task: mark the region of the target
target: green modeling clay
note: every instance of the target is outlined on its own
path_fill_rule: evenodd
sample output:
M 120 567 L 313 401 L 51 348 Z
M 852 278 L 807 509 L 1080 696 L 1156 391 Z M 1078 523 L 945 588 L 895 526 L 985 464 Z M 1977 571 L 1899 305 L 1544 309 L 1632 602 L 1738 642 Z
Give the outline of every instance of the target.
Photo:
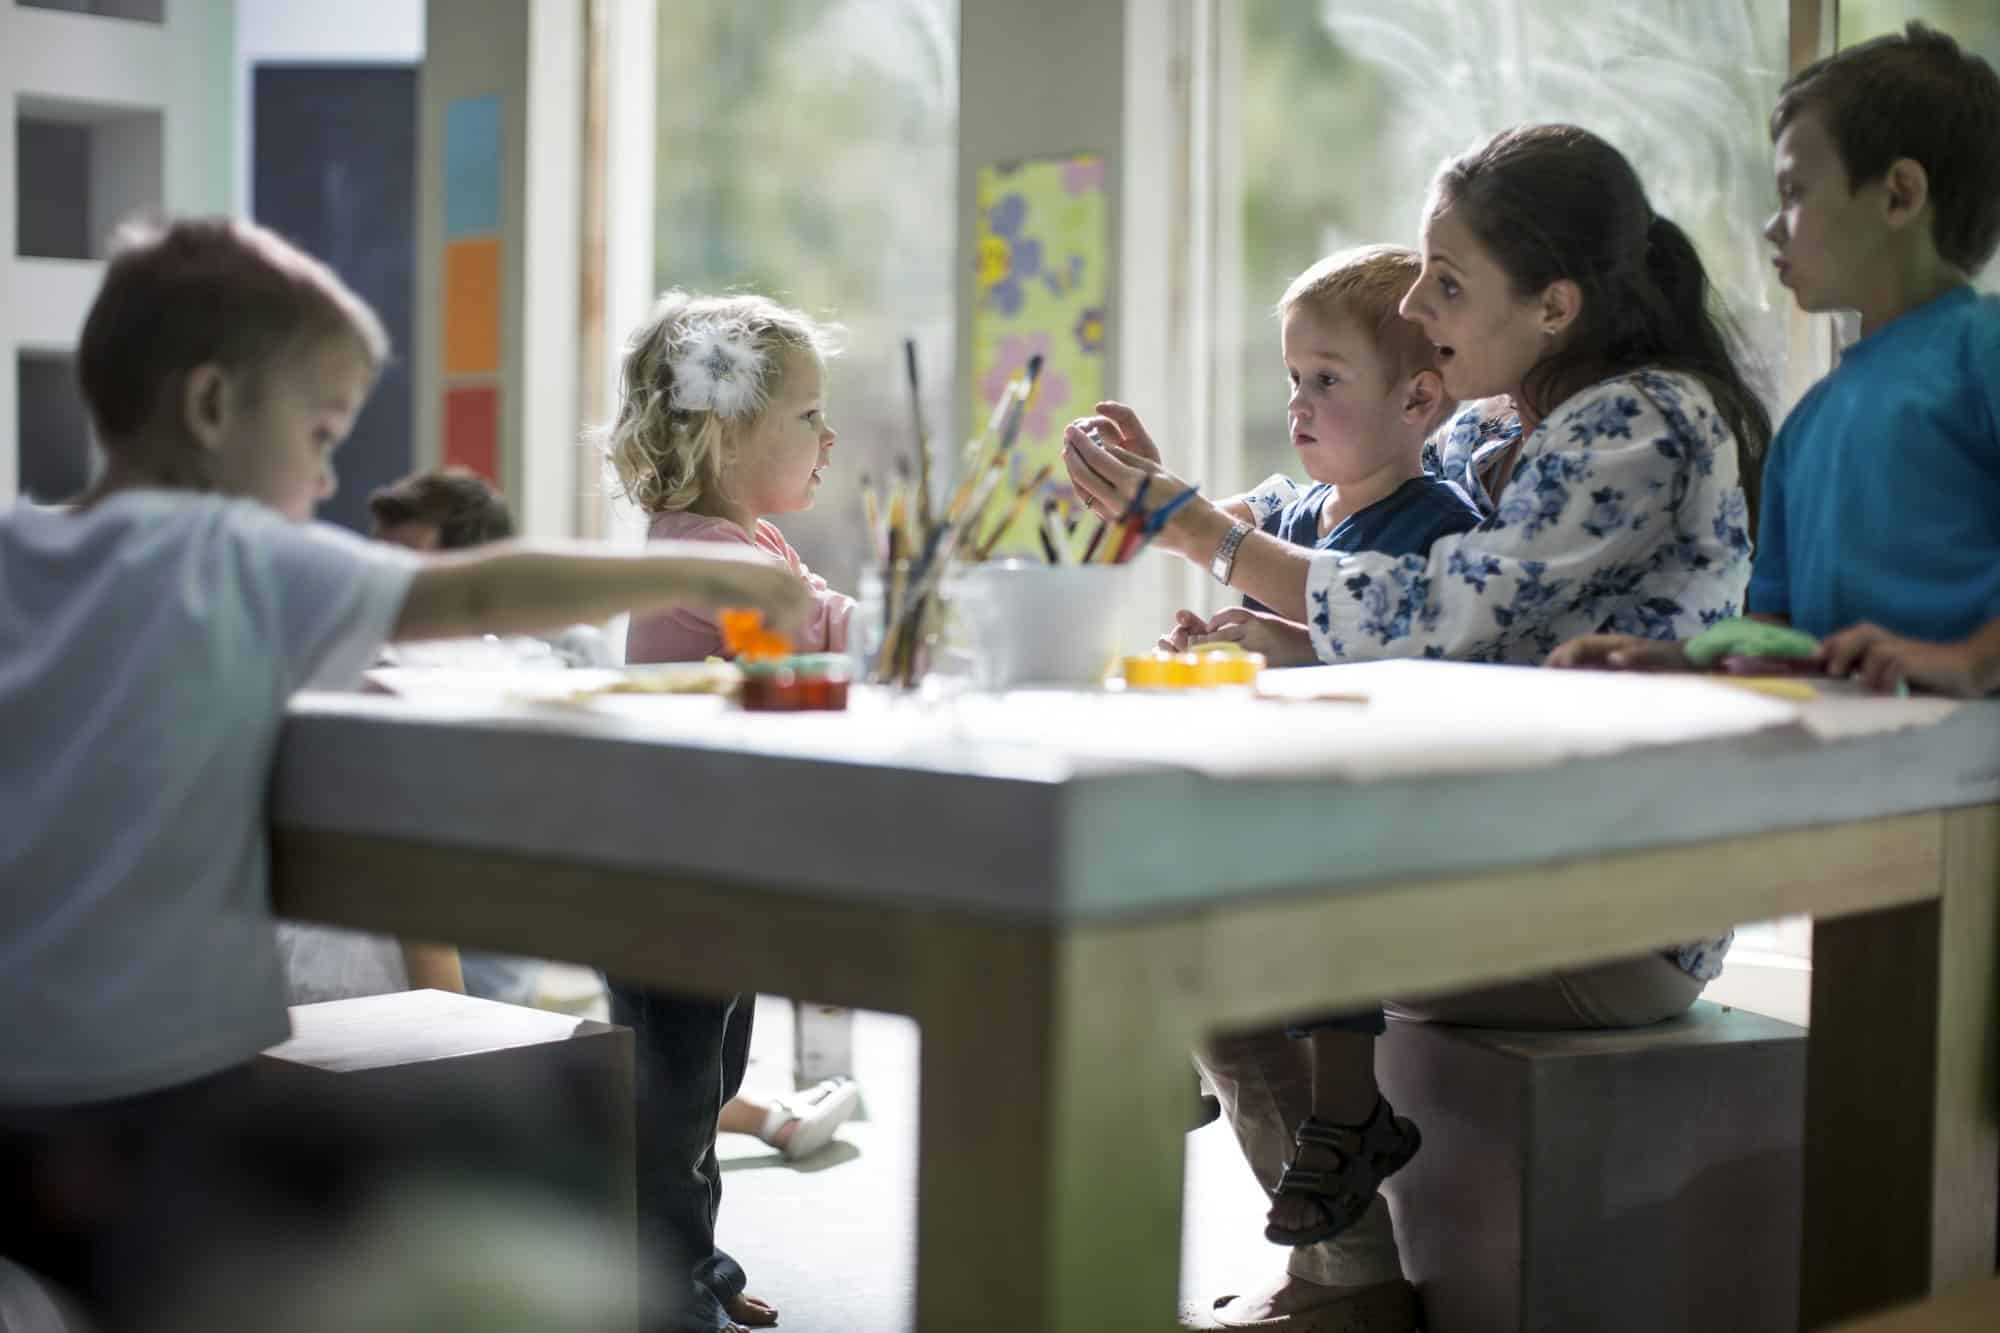
M 1718 623 L 1684 644 L 1685 657 L 1694 665 L 1705 668 L 1726 657 L 1808 658 L 1819 652 L 1820 644 L 1815 637 L 1802 631 L 1745 618 L 1733 618 Z

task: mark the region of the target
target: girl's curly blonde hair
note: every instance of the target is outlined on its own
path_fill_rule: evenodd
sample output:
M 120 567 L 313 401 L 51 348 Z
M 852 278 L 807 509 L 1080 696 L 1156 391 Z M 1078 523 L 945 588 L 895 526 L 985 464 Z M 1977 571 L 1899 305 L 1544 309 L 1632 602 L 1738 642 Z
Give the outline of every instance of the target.
M 807 353 L 822 365 L 837 352 L 837 327 L 820 325 L 806 315 L 758 295 L 699 297 L 677 289 L 662 294 L 629 342 L 621 370 L 618 414 L 603 436 L 621 494 L 648 514 L 685 510 L 706 495 L 721 493 L 723 472 L 741 441 L 760 419 L 780 385 L 787 353 Z

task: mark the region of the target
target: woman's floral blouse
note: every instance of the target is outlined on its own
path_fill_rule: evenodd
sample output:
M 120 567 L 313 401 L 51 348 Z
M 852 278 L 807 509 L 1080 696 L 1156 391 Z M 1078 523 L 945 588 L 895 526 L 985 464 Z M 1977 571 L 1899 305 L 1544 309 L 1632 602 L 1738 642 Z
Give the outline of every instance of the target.
M 1425 446 L 1428 469 L 1465 489 L 1486 517 L 1473 531 L 1439 538 L 1426 557 L 1328 553 L 1313 560 L 1307 576 L 1308 623 L 1319 658 L 1331 662 L 1417 656 L 1536 665 L 1563 641 L 1590 632 L 1619 632 L 1664 639 L 1690 637 L 1717 620 L 1740 614 L 1752 549 L 1733 436 L 1703 382 L 1686 374 L 1645 370 L 1607 380 L 1571 396 L 1527 438 L 1504 490 L 1495 498 L 1483 486 L 1481 469 L 1519 435 L 1518 422 L 1482 403 L 1467 406 Z
M 1473 531 L 1439 538 L 1426 557 L 1328 553 L 1314 559 L 1307 576 L 1308 623 L 1318 656 L 1330 662 L 1412 656 L 1538 665 L 1558 644 L 1583 633 L 1612 632 L 1681 640 L 1740 612 L 1750 569 L 1751 539 L 1734 438 L 1703 382 L 1686 374 L 1644 370 L 1608 380 L 1573 395 L 1528 437 L 1506 485 L 1496 498 L 1484 485 L 1484 468 L 1521 436 L 1517 417 L 1488 403 L 1468 405 L 1425 446 L 1425 467 L 1470 494 L 1486 520 Z M 1703 982 L 1719 975 L 1731 940 L 1724 937 L 1693 941 L 1665 951 L 1682 969 Z

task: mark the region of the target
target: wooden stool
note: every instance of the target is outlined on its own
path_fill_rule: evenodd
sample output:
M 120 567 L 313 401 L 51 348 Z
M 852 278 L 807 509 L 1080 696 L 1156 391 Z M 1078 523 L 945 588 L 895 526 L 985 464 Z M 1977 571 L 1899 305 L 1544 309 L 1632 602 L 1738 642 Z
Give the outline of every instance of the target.
M 593 1165 L 602 1164 L 601 1200 L 604 1218 L 636 1254 L 636 1200 L 634 1174 L 634 1042 L 630 1028 L 435 990 L 418 990 L 292 1007 L 293 1037 L 259 1057 L 259 1077 L 292 1082 L 339 1079 L 342 1093 L 408 1106 L 421 1115 L 426 1096 L 464 1097 L 469 1089 L 493 1104 L 555 1108 L 556 1131 L 586 1146 Z
M 1613 1031 L 1526 1033 L 1393 1021 L 1377 1051 L 1379 1080 L 1397 1111 L 1418 1121 L 1425 1140 L 1417 1158 L 1384 1186 L 1394 1213 L 1406 1273 L 1423 1294 L 1429 1333 L 1552 1333 L 1577 1330 L 1790 1329 L 1797 1327 L 1805 1054 L 1802 1028 L 1699 1001 L 1687 1015 L 1650 1028 Z
M 2000 1279 L 1983 1279 L 1956 1286 L 1929 1300 L 1850 1323 L 1839 1324 L 1831 1333 L 1990 1333 L 2000 1326 Z

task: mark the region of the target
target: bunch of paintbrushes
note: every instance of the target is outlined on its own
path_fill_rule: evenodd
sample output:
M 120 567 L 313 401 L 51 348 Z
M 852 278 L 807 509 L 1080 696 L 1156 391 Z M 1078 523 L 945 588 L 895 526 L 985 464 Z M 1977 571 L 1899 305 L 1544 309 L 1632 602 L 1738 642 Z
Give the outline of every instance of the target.
M 914 340 L 905 343 L 917 462 L 915 477 L 901 464 L 884 507 L 867 477 L 861 483 L 873 557 L 880 562 L 883 618 L 880 648 L 868 668 L 868 679 L 875 683 L 915 686 L 924 671 L 925 646 L 941 618 L 940 592 L 945 574 L 956 561 L 983 560 L 1053 472 L 1053 465 L 1044 468 L 1005 502 L 997 525 L 988 522 L 1009 470 L 1007 466 L 1039 381 L 1043 358 L 1031 357 L 1024 372 L 1008 383 L 984 432 L 967 443 L 955 485 L 941 512 L 933 500 L 934 467 L 928 432 L 924 422 Z
M 948 501 L 939 512 L 933 498 L 934 464 L 923 412 L 914 340 L 905 340 L 906 363 L 916 449 L 916 473 L 900 461 L 885 504 L 868 477 L 861 478 L 866 523 L 883 590 L 881 646 L 866 669 L 871 683 L 914 686 L 923 675 L 928 639 L 938 630 L 942 612 L 940 591 L 952 565 L 987 561 L 1052 479 L 1055 463 L 1044 464 L 1024 484 L 1009 484 L 1016 442 L 1040 383 L 1042 356 L 1030 357 L 1023 372 L 1006 385 L 982 434 L 967 442 Z M 1123 563 L 1145 547 L 1177 509 L 1197 493 L 1192 487 L 1149 514 L 1144 508 L 1146 488 L 1143 483 L 1132 505 L 1115 520 L 1096 519 L 1094 529 L 1084 530 L 1068 501 L 1044 497 L 1036 532 L 1043 556 L 1051 564 Z

